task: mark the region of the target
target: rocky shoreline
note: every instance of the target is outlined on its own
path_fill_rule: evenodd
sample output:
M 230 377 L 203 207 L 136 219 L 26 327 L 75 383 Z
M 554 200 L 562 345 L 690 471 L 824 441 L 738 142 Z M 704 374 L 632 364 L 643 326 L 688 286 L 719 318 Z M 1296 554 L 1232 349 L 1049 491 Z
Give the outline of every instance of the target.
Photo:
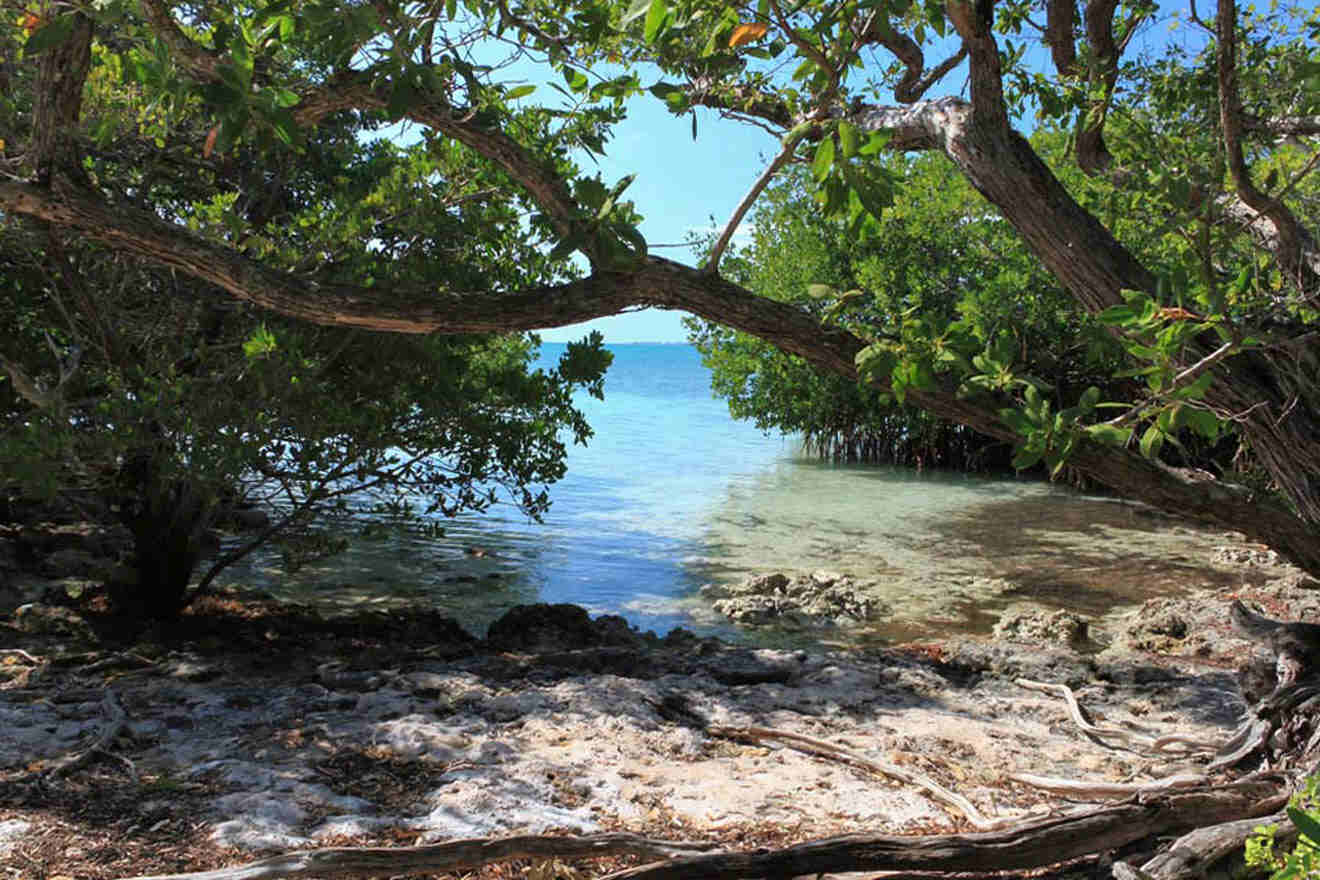
M 1223 562 L 1240 568 L 1240 588 L 1205 590 L 1181 599 L 1154 599 L 1105 625 L 1104 644 L 1096 643 L 1095 623 L 1023 605 L 1002 616 L 995 639 L 963 638 L 862 651 L 782 651 L 739 647 L 677 631 L 663 638 L 637 632 L 618 616 L 595 618 L 575 606 L 523 606 L 510 611 L 480 640 L 431 610 L 336 614 L 236 593 L 203 599 L 173 631 L 144 630 L 127 641 L 93 611 L 27 602 L 0 619 L 0 864 L 24 855 L 49 876 L 111 877 L 219 867 L 273 851 L 346 843 L 393 845 L 522 832 L 627 830 L 667 837 L 787 841 L 864 829 L 900 834 L 971 828 L 968 817 L 917 786 L 772 742 L 742 742 L 710 730 L 767 729 L 819 741 L 918 775 L 962 796 L 992 821 L 1051 807 L 1057 799 L 1012 779 L 1022 773 L 1098 781 L 1146 780 L 1180 770 L 1177 758 L 1150 759 L 1093 743 L 1075 727 L 1061 698 L 1022 686 L 1021 679 L 1068 685 L 1099 724 L 1210 741 L 1224 738 L 1243 709 L 1232 670 L 1252 648 L 1228 632 L 1227 603 L 1241 597 L 1282 618 L 1320 620 L 1317 583 L 1266 558 L 1246 554 Z M 782 576 L 765 581 L 772 599 L 807 599 L 787 613 L 859 619 L 872 610 L 842 594 L 843 578 L 809 576 L 810 585 Z

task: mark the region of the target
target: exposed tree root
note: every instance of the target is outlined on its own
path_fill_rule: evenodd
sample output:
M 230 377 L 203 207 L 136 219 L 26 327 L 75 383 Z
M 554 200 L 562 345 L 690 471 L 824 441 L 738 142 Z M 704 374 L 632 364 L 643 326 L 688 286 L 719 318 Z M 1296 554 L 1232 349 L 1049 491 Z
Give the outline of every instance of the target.
M 1086 717 L 1071 688 L 1062 684 L 1046 683 L 1023 679 L 1017 679 L 1015 684 L 1028 689 L 1049 693 L 1057 693 L 1065 699 L 1071 718 L 1081 731 L 1094 742 L 1107 748 L 1116 747 L 1108 740 L 1119 740 L 1127 749 L 1157 753 L 1164 753 L 1176 746 L 1181 747 L 1189 754 L 1196 752 L 1217 753 L 1223 748 L 1222 744 L 1203 742 L 1192 737 L 1176 734 L 1154 737 L 1131 730 L 1112 727 L 1101 727 L 1090 722 Z
M 109 755 L 126 764 L 132 776 L 137 779 L 136 768 L 127 759 L 115 756 L 109 751 L 109 747 L 124 730 L 127 720 L 127 715 L 114 691 L 107 689 L 101 699 L 101 707 L 107 717 L 108 722 L 91 746 L 84 750 L 61 758 L 53 764 L 33 771 L 11 781 L 19 784 L 42 780 L 52 780 L 68 774 L 88 763 L 91 759 L 99 754 Z

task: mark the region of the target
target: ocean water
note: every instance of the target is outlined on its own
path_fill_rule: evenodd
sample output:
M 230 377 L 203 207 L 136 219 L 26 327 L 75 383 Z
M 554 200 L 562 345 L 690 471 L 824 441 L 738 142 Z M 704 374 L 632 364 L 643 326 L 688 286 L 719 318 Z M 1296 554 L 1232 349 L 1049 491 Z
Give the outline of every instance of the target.
M 402 535 L 356 539 L 346 553 L 287 572 L 277 551 L 262 551 L 220 579 L 266 589 L 286 599 L 333 604 L 424 603 L 439 607 L 477 633 L 512 605 L 534 602 L 575 602 L 595 614 L 620 613 L 637 626 L 663 633 L 677 626 L 762 643 L 891 641 L 986 629 L 1005 605 L 1026 600 L 1098 614 L 1131 605 L 1149 595 L 1175 593 L 1223 576 L 1203 563 L 1219 535 L 1147 515 L 1138 508 L 1040 482 L 869 466 L 831 465 L 803 455 L 795 438 L 766 434 L 730 418 L 724 402 L 713 397 L 697 351 L 685 344 L 615 345 L 603 402 L 583 395 L 580 403 L 596 433 L 588 446 L 571 449 L 566 477 L 550 488 L 553 505 L 543 524 L 533 523 L 511 506 L 447 521 L 443 538 Z M 868 626 L 807 634 L 733 628 L 696 594 L 702 583 L 737 581 L 754 572 L 809 572 L 820 568 L 878 581 L 891 612 Z M 564 346 L 546 343 L 541 358 L 553 364 Z

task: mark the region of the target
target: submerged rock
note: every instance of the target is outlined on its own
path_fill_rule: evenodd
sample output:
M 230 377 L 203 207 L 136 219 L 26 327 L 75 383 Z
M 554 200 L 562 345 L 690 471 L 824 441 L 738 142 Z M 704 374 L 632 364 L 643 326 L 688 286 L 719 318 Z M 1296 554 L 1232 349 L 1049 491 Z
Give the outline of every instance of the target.
M 751 576 L 736 584 L 707 584 L 700 589 L 701 597 L 713 600 L 713 609 L 733 622 L 748 625 L 776 625 L 799 628 L 847 625 L 876 619 L 889 614 L 890 608 L 873 594 L 874 583 L 857 581 L 849 575 L 822 570 L 794 577 L 779 572 Z

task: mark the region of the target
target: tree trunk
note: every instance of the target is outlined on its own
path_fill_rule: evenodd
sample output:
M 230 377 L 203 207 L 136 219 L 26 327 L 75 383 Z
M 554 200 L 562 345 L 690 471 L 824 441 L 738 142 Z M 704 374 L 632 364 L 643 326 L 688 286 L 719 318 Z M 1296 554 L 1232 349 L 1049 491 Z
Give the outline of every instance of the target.
M 185 477 L 162 477 L 158 451 L 139 450 L 129 456 L 121 469 L 120 478 L 124 493 L 120 499 L 121 518 L 134 537 L 135 582 L 111 582 L 107 587 L 113 610 L 124 617 L 148 620 L 171 620 L 187 605 L 189 581 L 202 555 L 202 540 L 210 519 L 210 506 L 196 486 Z

